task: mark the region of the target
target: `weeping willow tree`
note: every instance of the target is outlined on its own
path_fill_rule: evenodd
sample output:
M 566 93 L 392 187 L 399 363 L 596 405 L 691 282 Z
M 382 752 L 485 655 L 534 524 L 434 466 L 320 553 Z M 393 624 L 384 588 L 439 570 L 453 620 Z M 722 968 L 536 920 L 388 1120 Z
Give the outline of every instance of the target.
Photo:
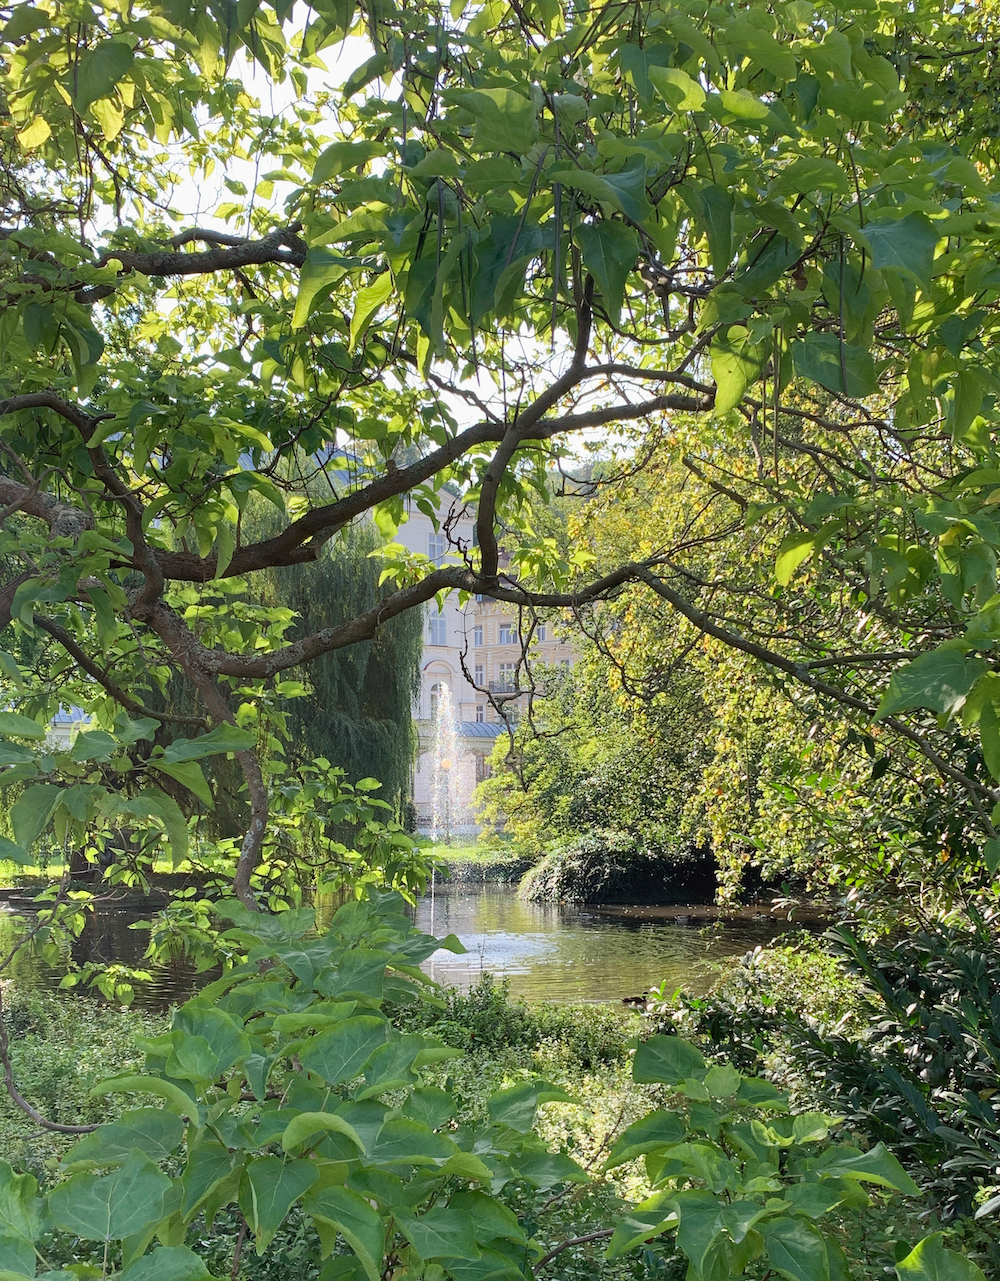
M 283 708 L 287 716 L 290 754 L 299 761 L 321 756 L 346 770 L 348 779 L 377 778 L 383 786 L 377 794 L 402 815 L 409 801 L 411 769 L 416 743 L 411 709 L 419 682 L 419 667 L 422 650 L 422 612 L 410 611 L 386 622 L 371 640 L 325 654 L 300 675 L 309 692 L 286 702 Z M 312 565 L 272 569 L 262 585 L 263 603 L 279 602 L 295 611 L 297 619 L 287 635 L 291 641 L 346 621 L 373 607 L 384 593 L 378 587 L 380 562 L 369 557 L 380 541 L 374 527 L 366 523 L 351 528 Z

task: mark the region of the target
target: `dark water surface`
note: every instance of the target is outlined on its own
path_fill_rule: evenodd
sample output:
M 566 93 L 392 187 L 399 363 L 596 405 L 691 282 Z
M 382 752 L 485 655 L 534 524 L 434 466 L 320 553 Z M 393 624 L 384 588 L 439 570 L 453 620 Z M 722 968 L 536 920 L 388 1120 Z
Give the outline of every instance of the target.
M 616 1001 L 641 993 L 666 981 L 671 990 L 680 987 L 699 995 L 713 986 L 727 962 L 800 927 L 768 918 L 706 923 L 689 918 L 688 925 L 664 919 L 658 909 L 535 904 L 523 902 L 511 889 L 453 882 L 422 897 L 414 915 L 418 928 L 441 937 L 453 932 L 469 950 L 462 956 L 438 950 L 422 967 L 437 981 L 466 990 L 475 984 L 484 970 L 509 979 L 512 993 L 530 1000 L 571 1001 Z M 685 908 L 672 908 L 668 915 L 684 915 Z
M 680 986 L 696 994 L 709 990 L 729 961 L 798 927 L 768 918 L 705 923 L 690 917 L 687 924 L 662 919 L 664 912 L 648 908 L 545 905 L 522 902 L 511 888 L 457 882 L 438 886 L 419 901 L 412 914 L 419 929 L 440 936 L 456 934 L 468 950 L 463 956 L 439 950 L 423 966 L 437 982 L 469 990 L 486 970 L 510 981 L 512 993 L 530 1000 L 571 1001 L 616 1001 L 639 994 L 665 981 L 671 990 Z M 74 964 L 90 961 L 136 967 L 148 971 L 150 980 L 136 985 L 135 1005 L 158 1010 L 183 1001 L 217 976 L 216 970 L 200 974 L 184 960 L 153 966 L 143 958 L 149 931 L 132 927 L 152 916 L 152 911 L 101 906 L 88 918 L 81 939 L 53 954 L 31 944 L 21 949 L 3 975 L 22 987 L 55 989 Z M 34 914 L 0 911 L 0 957 L 6 956 L 19 934 L 34 924 Z M 672 918 L 687 910 L 673 907 L 666 914 Z M 330 915 L 322 905 L 319 918 Z

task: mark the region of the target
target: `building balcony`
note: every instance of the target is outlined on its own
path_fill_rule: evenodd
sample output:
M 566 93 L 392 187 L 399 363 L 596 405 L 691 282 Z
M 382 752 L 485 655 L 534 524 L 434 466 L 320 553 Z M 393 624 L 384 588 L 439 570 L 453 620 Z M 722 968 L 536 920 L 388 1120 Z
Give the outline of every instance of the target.
M 503 696 L 516 696 L 523 692 L 520 687 L 516 678 L 506 678 L 508 679 L 492 680 L 488 682 L 488 689 L 491 694 Z

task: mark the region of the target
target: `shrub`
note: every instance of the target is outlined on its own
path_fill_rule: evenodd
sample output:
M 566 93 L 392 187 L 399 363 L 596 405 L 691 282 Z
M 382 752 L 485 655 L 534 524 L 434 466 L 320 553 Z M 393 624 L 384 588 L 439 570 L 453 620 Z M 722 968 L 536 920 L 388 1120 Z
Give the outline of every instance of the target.
M 559 902 L 657 902 L 682 901 L 692 896 L 713 897 L 716 887 L 714 864 L 705 852 L 685 846 L 609 830 L 589 832 L 556 847 L 522 879 L 520 889 L 521 896 L 532 901 Z

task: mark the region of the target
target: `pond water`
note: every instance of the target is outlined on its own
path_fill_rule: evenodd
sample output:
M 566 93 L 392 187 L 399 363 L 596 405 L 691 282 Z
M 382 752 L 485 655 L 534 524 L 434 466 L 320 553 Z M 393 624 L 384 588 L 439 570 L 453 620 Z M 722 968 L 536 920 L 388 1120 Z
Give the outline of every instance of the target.
M 453 932 L 468 949 L 462 956 L 439 950 L 423 966 L 436 981 L 467 990 L 477 982 L 484 970 L 509 979 L 512 993 L 530 1000 L 569 1001 L 616 1001 L 641 994 L 665 980 L 671 989 L 682 987 L 695 994 L 706 992 L 717 980 L 726 963 L 777 937 L 802 927 L 765 916 L 715 923 L 697 919 L 706 909 L 549 905 L 524 902 L 509 888 L 455 882 L 439 887 L 419 900 L 414 917 L 418 928 L 441 937 Z
M 436 981 L 468 991 L 486 970 L 510 981 L 512 994 L 531 1000 L 570 1001 L 615 1001 L 640 994 L 665 980 L 670 988 L 683 987 L 696 995 L 711 988 L 726 962 L 799 927 L 765 917 L 710 923 L 697 919 L 706 909 L 545 905 L 522 902 L 511 887 L 452 882 L 435 888 L 418 902 L 412 914 L 419 929 L 442 937 L 454 933 L 468 949 L 464 956 L 438 950 L 423 966 Z M 96 961 L 149 969 L 150 981 L 137 987 L 135 1005 L 154 1009 L 180 1003 L 216 976 L 214 972 L 199 974 L 183 960 L 151 967 L 143 958 L 149 932 L 134 927 L 151 913 L 103 906 L 89 916 L 80 939 L 53 957 L 30 945 L 19 951 L 5 975 L 24 988 L 56 988 L 73 963 Z M 34 921 L 30 912 L 23 918 L 0 911 L 0 957 L 6 955 L 20 932 Z

